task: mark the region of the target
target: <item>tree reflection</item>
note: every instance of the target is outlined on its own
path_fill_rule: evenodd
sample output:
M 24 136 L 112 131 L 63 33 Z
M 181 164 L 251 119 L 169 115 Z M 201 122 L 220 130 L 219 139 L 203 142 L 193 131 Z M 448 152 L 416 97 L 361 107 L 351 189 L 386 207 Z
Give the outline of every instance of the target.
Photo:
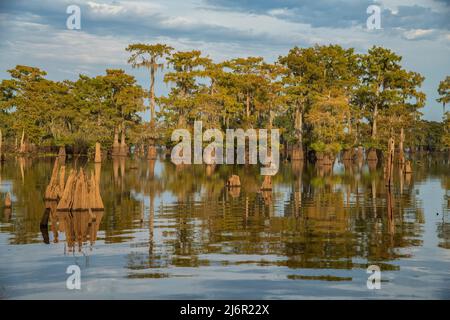
M 414 184 L 423 182 L 431 175 L 440 178 L 448 196 L 450 182 L 448 165 L 421 158 L 414 162 L 413 174 L 406 175 L 399 167 L 394 177 L 394 185 L 390 193 L 386 190 L 381 166 L 348 161 L 337 163 L 334 168 L 323 168 L 301 161 L 283 164 L 277 175 L 272 178 L 273 191 L 259 191 L 263 178 L 256 166 L 194 165 L 176 166 L 169 161 L 120 158 L 100 164 L 77 162 L 78 166 L 85 165 L 87 173 L 94 169 L 99 182 L 105 209 L 104 213 L 61 214 L 52 209 L 51 203 L 44 203 L 43 196 L 51 175 L 54 159 L 19 159 L 5 162 L 0 169 L 2 181 L 12 181 L 11 192 L 16 200 L 11 212 L 2 214 L 2 231 L 11 234 L 10 243 L 19 244 L 43 241 L 47 243 L 63 241 L 60 234 L 65 234 L 65 242 L 69 251 L 79 251 L 83 244 L 93 245 L 98 237 L 106 244 L 129 242 L 133 244 L 127 257 L 127 268 L 132 270 L 173 266 L 180 267 L 198 267 L 215 263 L 213 254 L 223 255 L 221 263 L 228 264 L 252 263 L 299 268 L 329 268 L 340 269 L 365 268 L 367 263 L 378 263 L 385 269 L 397 268 L 389 262 L 403 256 L 400 249 L 420 245 L 424 215 L 414 191 Z M 449 249 L 449 204 L 446 202 L 446 214 L 437 229 L 441 247 Z M 233 173 L 239 175 L 242 187 L 229 189 L 224 184 Z M 66 172 L 76 164 L 68 159 Z M 249 261 L 244 255 L 255 257 L 256 261 Z M 148 236 L 142 241 L 142 233 Z

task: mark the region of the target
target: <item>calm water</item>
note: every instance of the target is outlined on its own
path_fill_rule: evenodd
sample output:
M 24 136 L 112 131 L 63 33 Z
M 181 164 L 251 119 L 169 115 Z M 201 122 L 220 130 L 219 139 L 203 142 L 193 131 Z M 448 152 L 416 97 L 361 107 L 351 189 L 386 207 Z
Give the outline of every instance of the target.
M 9 159 L 0 169 L 0 298 L 68 298 L 206 299 L 389 298 L 450 298 L 450 166 L 448 158 L 415 158 L 412 176 L 396 174 L 394 191 L 390 196 L 385 193 L 382 168 L 370 168 L 365 165 L 336 163 L 332 172 L 317 169 L 313 166 L 285 163 L 273 180 L 274 191 L 262 194 L 258 190 L 262 180 L 257 167 L 251 166 L 205 168 L 200 165 L 177 168 L 167 160 L 147 161 L 125 159 L 103 162 L 101 169 L 101 192 L 105 206 L 105 213 L 98 213 L 96 223 L 89 223 L 89 219 L 81 214 L 73 215 L 75 230 L 71 230 L 65 223 L 69 217 L 58 214 L 51 216 L 48 230 L 40 230 L 40 222 L 45 209 L 43 196 L 52 171 L 53 159 Z M 81 268 L 81 290 L 67 290 L 66 285 L 66 268 L 74 263 Z M 381 290 L 367 290 L 367 265 L 376 264 L 382 269 Z M 242 188 L 229 191 L 223 188 L 227 177 L 234 173 L 241 175 Z M 7 190 L 11 192 L 14 204 L 12 212 L 2 210 L 3 198 Z M 66 167 L 75 166 L 69 160 Z

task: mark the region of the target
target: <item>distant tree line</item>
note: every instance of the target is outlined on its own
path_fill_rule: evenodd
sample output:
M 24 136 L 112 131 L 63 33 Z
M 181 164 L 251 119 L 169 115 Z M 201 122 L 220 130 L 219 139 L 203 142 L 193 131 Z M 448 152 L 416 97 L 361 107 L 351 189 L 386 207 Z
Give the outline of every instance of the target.
M 284 150 L 291 148 L 334 154 L 358 146 L 383 150 L 389 137 L 399 135 L 402 128 L 405 134 L 405 147 L 412 149 L 441 150 L 450 149 L 450 114 L 444 110 L 449 100 L 450 76 L 440 83 L 438 90 L 444 109 L 443 123 L 421 120 L 421 111 L 427 98 L 420 88 L 425 78 L 421 74 L 402 68 L 400 56 L 388 49 L 374 46 L 363 55 L 337 45 L 317 46 L 306 48 L 293 47 L 286 56 L 280 56 L 276 62 L 268 63 L 261 57 L 237 58 L 217 63 L 197 50 L 189 51 L 176 51 L 166 44 L 132 44 L 126 49 L 130 54 L 129 63 L 134 67 L 147 69 L 150 82 L 149 89 L 142 88 L 133 77 L 122 70 L 107 69 L 105 74 L 92 77 L 82 75 L 75 81 L 53 81 L 46 78 L 46 72 L 34 67 L 19 65 L 8 71 L 11 77 L 0 82 L 0 128 L 6 141 L 17 144 L 23 137 L 27 143 L 39 146 L 77 146 L 92 147 L 97 141 L 110 148 L 115 130 L 125 130 L 128 145 L 146 145 L 150 144 L 171 145 L 170 137 L 173 128 L 193 128 L 194 120 L 202 120 L 204 128 L 280 128 Z M 164 82 L 170 85 L 170 91 L 166 97 L 155 92 L 155 77 L 158 72 L 164 72 Z M 150 122 L 146 123 L 141 116 L 148 107 L 150 111 Z M 144 105 L 147 98 L 149 106 Z

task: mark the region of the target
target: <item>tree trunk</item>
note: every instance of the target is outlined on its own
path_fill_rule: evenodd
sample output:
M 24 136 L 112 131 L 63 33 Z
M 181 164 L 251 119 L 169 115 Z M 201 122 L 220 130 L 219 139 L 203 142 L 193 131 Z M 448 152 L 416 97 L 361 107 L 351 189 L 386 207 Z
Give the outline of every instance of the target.
M 126 126 L 122 125 L 121 139 L 120 146 L 120 155 L 123 156 L 127 156 L 128 154 L 128 147 L 126 143 L 125 127 Z
M 375 139 L 377 135 L 377 125 L 378 107 L 376 103 L 375 106 L 373 113 L 372 131 L 372 139 Z
M 95 155 L 94 162 L 96 163 L 100 163 L 102 162 L 101 153 L 101 146 L 99 142 L 96 142 L 95 147 Z
M 25 134 L 23 129 L 22 133 L 20 145 L 20 153 L 25 153 L 26 149 L 25 151 L 25 146 L 24 142 Z
M 250 116 L 250 96 L 248 92 L 247 91 L 246 102 L 246 113 L 247 121 Z
M 386 186 L 390 189 L 393 184 L 393 177 L 394 161 L 395 145 L 394 140 L 395 139 L 391 138 L 389 140 L 387 153 L 387 157 L 385 167 L 385 182 Z
M 301 108 L 297 108 L 295 112 L 294 126 L 295 130 L 295 135 L 297 139 L 297 143 L 293 146 L 292 155 L 292 160 L 303 160 L 304 156 L 303 152 L 302 135 L 302 113 L 300 109 Z
M 303 124 L 302 113 L 300 109 L 301 108 L 297 108 L 295 114 L 295 124 L 294 122 L 295 133 L 297 140 L 300 145 L 302 145 L 302 126 Z
M 155 76 L 155 69 L 153 65 L 150 70 L 151 75 L 150 88 L 150 117 L 151 115 L 150 123 L 153 124 L 155 120 L 155 94 L 154 90 Z
M 112 155 L 115 156 L 119 155 L 120 151 L 119 138 L 119 133 L 117 128 L 115 128 L 114 131 L 114 138 L 112 150 Z
M 398 163 L 402 164 L 403 165 L 405 161 L 404 154 L 404 138 L 405 138 L 404 134 L 404 130 L 402 127 L 401 130 L 399 144 L 399 154 Z

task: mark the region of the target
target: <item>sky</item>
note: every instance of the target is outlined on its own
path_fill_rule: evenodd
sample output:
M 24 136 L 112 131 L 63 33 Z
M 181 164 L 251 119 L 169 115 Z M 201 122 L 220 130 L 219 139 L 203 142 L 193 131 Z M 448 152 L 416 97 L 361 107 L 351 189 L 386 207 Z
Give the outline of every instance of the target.
M 272 63 L 281 55 L 285 55 L 293 46 L 306 47 L 316 44 L 338 44 L 347 48 L 352 47 L 362 54 L 375 44 L 389 48 L 403 57 L 402 64 L 406 69 L 421 73 L 426 78 L 421 89 L 427 94 L 427 104 L 422 111 L 426 120 L 441 121 L 443 113 L 442 106 L 436 102 L 438 85 L 450 72 L 450 0 L 316 0 L 312 1 L 292 0 L 135 0 L 128 1 L 84 0 L 0 0 L 0 79 L 9 78 L 8 69 L 14 68 L 17 64 L 35 66 L 45 70 L 51 80 L 77 79 L 80 73 L 92 76 L 103 74 L 107 68 L 120 68 L 135 76 L 139 83 L 145 88 L 149 87 L 148 73 L 143 69 L 132 69 L 127 63 L 128 53 L 124 50 L 130 43 L 166 43 L 178 50 L 188 50 L 199 49 L 206 55 L 217 61 L 238 57 L 261 56 Z M 70 14 L 66 13 L 68 5 L 78 5 L 81 10 L 81 30 L 69 30 L 66 26 L 66 21 Z M 371 5 L 378 5 L 381 9 L 381 29 L 369 30 L 366 24 L 369 15 L 366 9 Z M 169 88 L 158 75 L 156 85 L 157 95 L 167 94 Z

